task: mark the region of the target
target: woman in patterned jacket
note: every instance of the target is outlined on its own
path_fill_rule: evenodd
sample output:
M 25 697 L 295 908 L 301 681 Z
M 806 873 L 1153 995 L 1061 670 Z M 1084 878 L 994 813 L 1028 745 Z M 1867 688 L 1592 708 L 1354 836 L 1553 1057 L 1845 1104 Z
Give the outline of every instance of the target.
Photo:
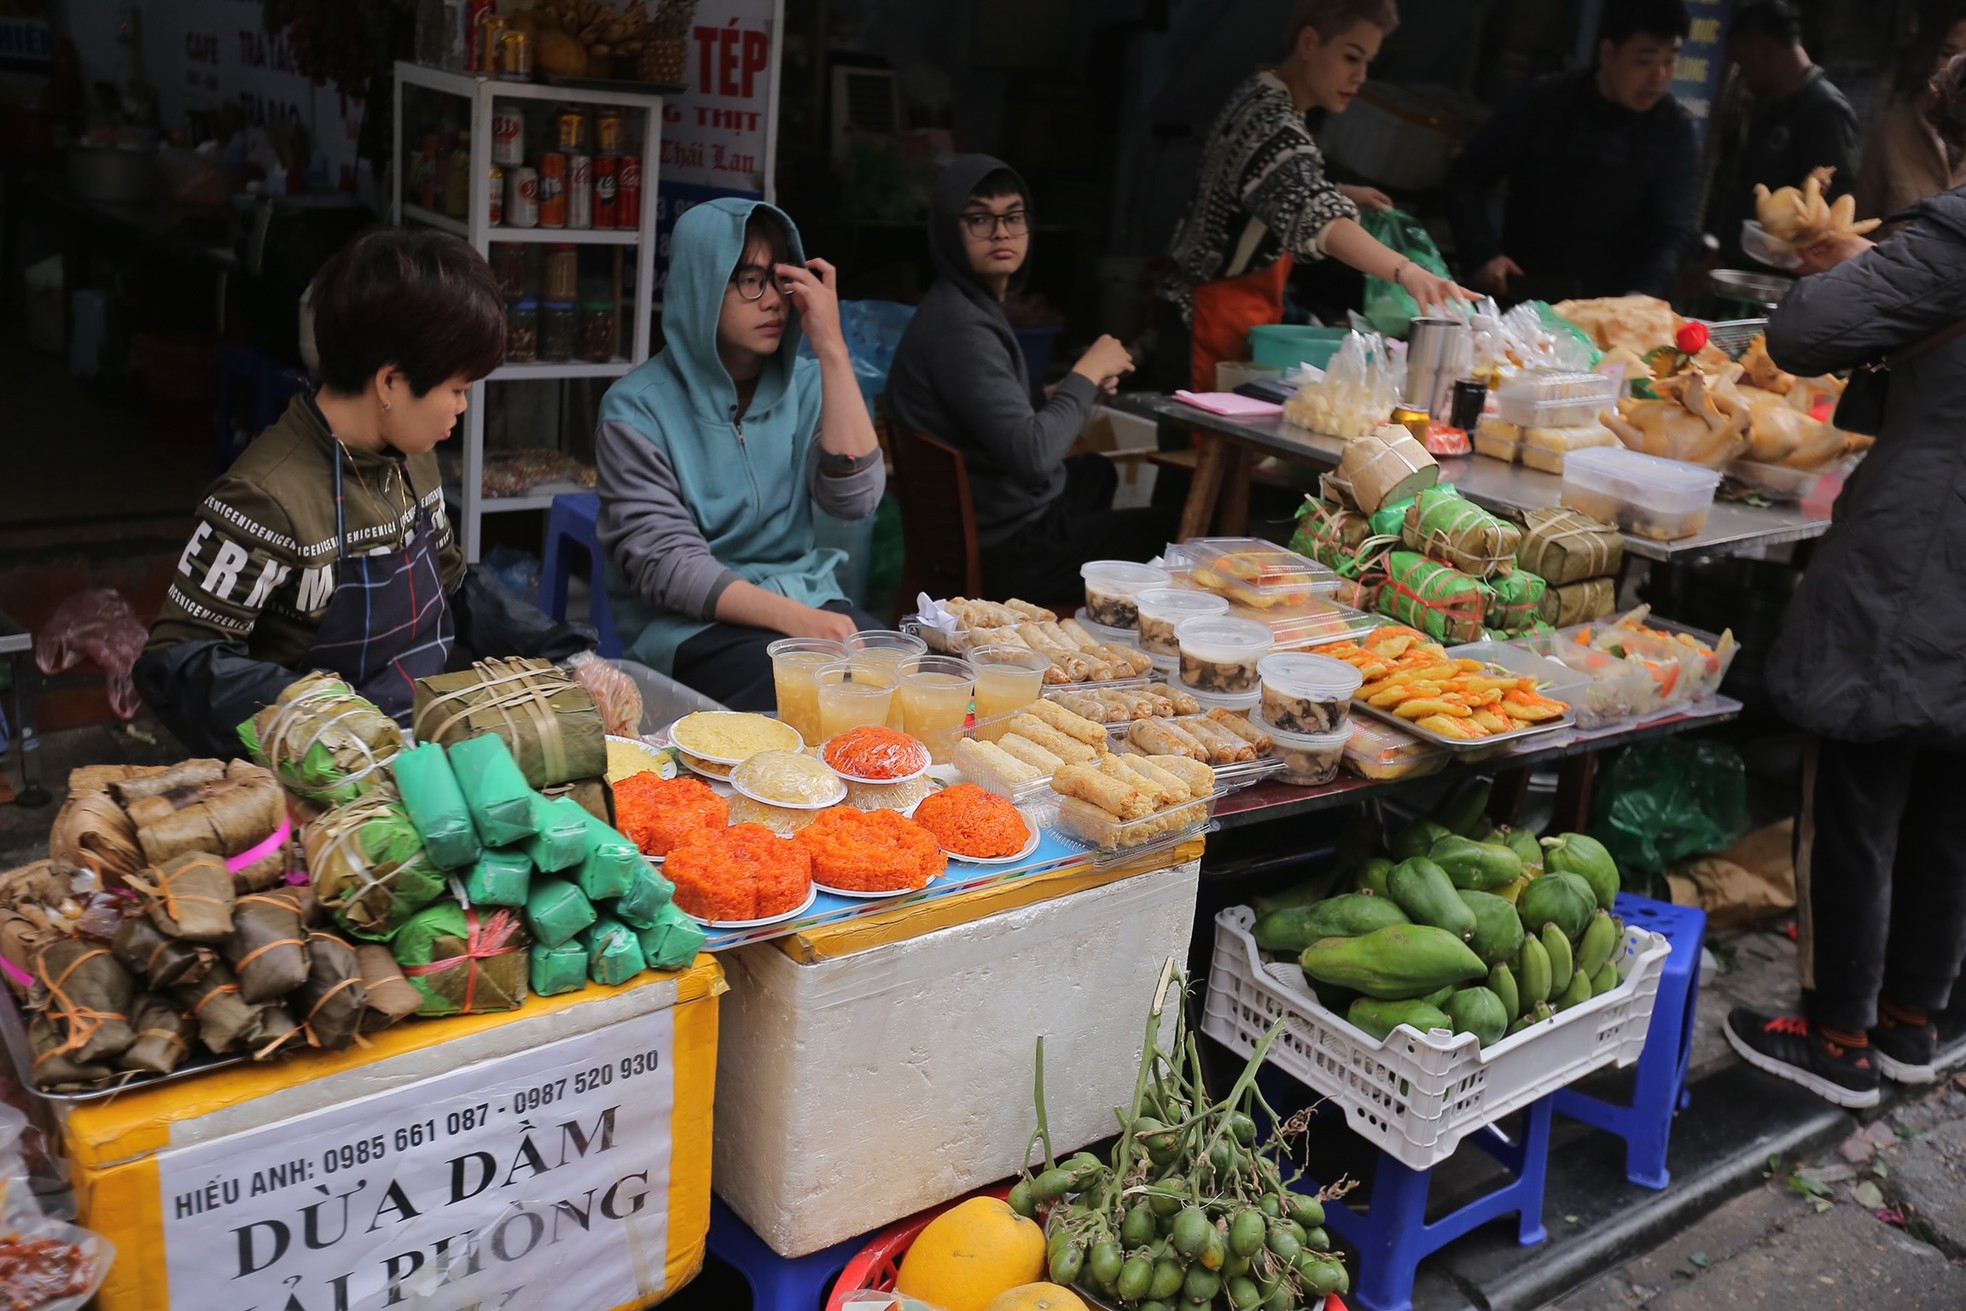
M 1394 0 L 1299 0 L 1290 29 L 1290 54 L 1278 67 L 1254 74 L 1237 88 L 1209 131 L 1196 192 L 1169 249 L 1173 270 L 1160 289 L 1192 329 L 1193 386 L 1212 391 L 1217 362 L 1244 359 L 1249 328 L 1281 321 L 1284 288 L 1294 259 L 1330 258 L 1404 288 L 1422 307 L 1474 296 L 1376 241 L 1358 222 L 1359 204 L 1390 209 L 1390 201 L 1375 189 L 1334 185 L 1304 118 L 1310 109 L 1344 113 L 1366 81 L 1367 68 L 1398 21 Z

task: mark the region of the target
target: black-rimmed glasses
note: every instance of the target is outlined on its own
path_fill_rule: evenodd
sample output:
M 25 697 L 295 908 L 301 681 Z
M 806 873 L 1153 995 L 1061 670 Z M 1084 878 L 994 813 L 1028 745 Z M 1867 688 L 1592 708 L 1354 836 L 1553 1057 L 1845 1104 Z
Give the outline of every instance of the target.
M 986 213 L 964 213 L 958 216 L 971 237 L 983 238 L 996 235 L 1001 225 L 1002 234 L 1013 237 L 1023 235 L 1028 231 L 1029 219 L 1028 212 L 1024 210 L 1016 210 L 1001 215 Z
M 768 271 L 754 268 L 744 268 L 733 274 L 730 280 L 732 286 L 736 288 L 741 298 L 747 301 L 760 301 L 773 280 Z

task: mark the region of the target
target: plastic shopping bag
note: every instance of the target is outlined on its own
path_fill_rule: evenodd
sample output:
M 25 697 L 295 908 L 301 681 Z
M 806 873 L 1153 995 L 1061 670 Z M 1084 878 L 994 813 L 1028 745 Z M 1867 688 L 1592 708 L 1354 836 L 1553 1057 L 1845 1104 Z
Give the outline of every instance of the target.
M 1382 211 L 1368 209 L 1361 212 L 1360 222 L 1367 232 L 1382 243 L 1437 276 L 1448 277 L 1447 266 L 1432 238 L 1417 218 L 1398 210 Z M 1375 278 L 1366 278 L 1364 297 L 1364 314 L 1376 330 L 1386 337 L 1404 337 L 1419 308 L 1412 296 L 1393 283 Z
M 1733 748 L 1718 742 L 1671 738 L 1633 745 L 1612 766 L 1598 791 L 1591 830 L 1624 870 L 1655 876 L 1685 858 L 1714 854 L 1728 849 L 1748 831 L 1745 764 Z

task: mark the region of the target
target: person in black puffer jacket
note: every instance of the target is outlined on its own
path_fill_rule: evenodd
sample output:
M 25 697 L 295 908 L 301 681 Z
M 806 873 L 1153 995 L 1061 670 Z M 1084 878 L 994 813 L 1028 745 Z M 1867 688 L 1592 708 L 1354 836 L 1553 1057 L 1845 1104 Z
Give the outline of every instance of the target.
M 1905 228 L 1876 247 L 1861 238 L 1835 240 L 1806 253 L 1819 272 L 1800 281 L 1768 321 L 1769 353 L 1783 369 L 1810 376 L 1917 351 L 1891 370 L 1879 438 L 1836 505 L 1834 520 L 1785 616 L 1767 667 L 1771 691 L 1785 718 L 1816 735 L 1807 757 L 1796 847 L 1802 1015 L 1770 1017 L 1738 1009 L 1726 1021 L 1729 1040 L 1748 1062 L 1848 1107 L 1878 1102 L 1880 1075 L 1908 1083 L 1933 1082 L 1942 1066 L 1931 1016 L 1946 1007 L 1966 949 L 1966 848 L 1954 827 L 1966 793 L 1966 455 L 1966 335 L 1940 336 L 1966 318 L 1966 187 L 1920 202 L 1905 213 Z M 1940 73 L 1933 124 L 1954 153 L 1966 147 L 1966 55 Z

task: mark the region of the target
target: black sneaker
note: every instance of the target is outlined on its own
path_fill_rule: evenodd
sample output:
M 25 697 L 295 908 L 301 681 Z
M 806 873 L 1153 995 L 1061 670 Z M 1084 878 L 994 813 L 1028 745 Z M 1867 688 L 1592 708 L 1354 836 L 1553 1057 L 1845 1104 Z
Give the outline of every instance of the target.
M 1879 1075 L 1867 1049 L 1852 1050 L 1825 1040 L 1802 1018 L 1794 1016 L 1769 1017 L 1743 1007 L 1731 1011 L 1723 1027 L 1728 1042 L 1747 1063 L 1763 1071 L 1804 1087 L 1839 1106 L 1855 1109 L 1873 1107 L 1880 1102 Z
M 1951 1010 L 1933 1015 L 1936 1034 L 1933 1064 L 1935 1070 L 1942 1073 L 1966 1063 L 1966 1010 Z
M 1908 1085 L 1926 1085 L 1938 1081 L 1939 1070 L 1936 1064 L 1937 1028 L 1930 1023 L 1920 1026 L 1899 1023 L 1886 1015 L 1880 1015 L 1880 1023 L 1869 1032 L 1871 1050 L 1880 1074 L 1898 1083 Z

